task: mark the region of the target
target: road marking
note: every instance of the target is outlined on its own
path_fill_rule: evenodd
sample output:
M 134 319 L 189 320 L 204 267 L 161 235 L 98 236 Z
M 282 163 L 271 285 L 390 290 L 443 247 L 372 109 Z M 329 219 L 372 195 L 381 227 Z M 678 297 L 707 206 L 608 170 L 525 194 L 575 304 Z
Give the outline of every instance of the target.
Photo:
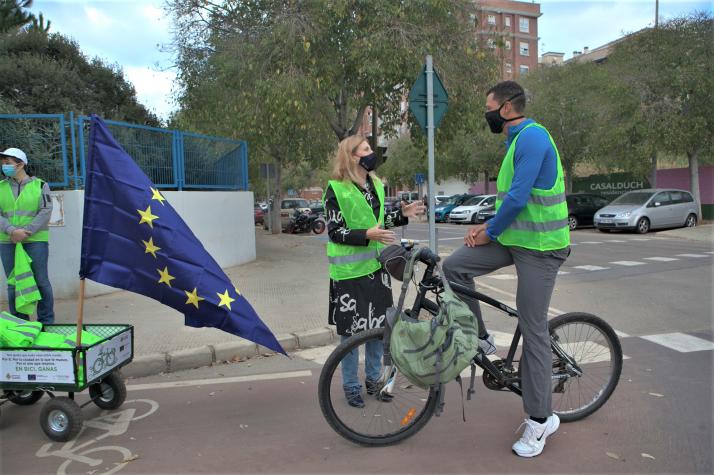
M 684 353 L 690 352 L 710 350 L 714 350 L 714 343 L 704 339 L 685 334 L 685 333 L 675 332 L 677 333 L 659 334 L 655 335 L 641 336 L 644 339 L 676 351 Z
M 668 262 L 680 260 L 676 258 L 662 257 L 648 257 L 643 259 L 648 260 L 659 262 Z
M 606 243 L 625 243 L 628 241 L 622 240 L 607 240 Z
M 609 267 L 605 267 L 590 265 L 584 265 L 580 266 L 576 266 L 573 268 L 578 269 L 580 269 L 588 271 L 593 271 L 604 270 L 609 269 Z
M 494 292 L 500 293 L 509 297 L 512 299 L 516 299 L 516 295 L 510 292 L 505 291 L 496 287 L 491 286 L 485 283 L 479 282 L 478 286 L 486 288 Z M 548 313 L 554 316 L 566 313 L 565 311 L 556 308 L 551 306 Z
M 308 377 L 312 376 L 311 370 L 302 370 L 300 371 L 284 372 L 221 378 L 197 380 L 177 381 L 172 382 L 137 384 L 127 386 L 127 391 L 132 391 L 154 389 L 164 389 L 182 387 L 202 386 L 220 384 L 225 384 L 246 382 L 272 380 L 292 378 Z
M 582 244 L 601 244 L 604 242 L 594 241 L 583 241 L 579 243 Z
M 571 272 L 565 271 L 561 271 L 559 270 L 557 274 L 558 275 L 566 275 L 570 273 Z
M 679 254 L 676 256 L 683 257 L 698 258 L 702 258 L 709 257 L 703 254 Z
M 614 261 L 608 263 L 618 265 L 625 266 L 636 266 L 643 265 L 647 264 L 642 262 L 636 261 Z
M 487 277 L 500 280 L 516 280 L 517 276 L 513 274 L 497 274 L 493 275 L 489 275 L 485 276 Z
M 614 330 L 616 334 L 619 338 L 629 338 L 630 336 L 629 334 L 622 332 L 618 330 L 614 329 Z
M 714 251 L 707 251 L 708 254 L 714 254 Z
M 463 235 L 462 237 L 444 238 L 439 237 L 438 241 L 442 241 L 457 240 L 462 240 L 464 239 Z
M 632 241 L 649 241 L 652 239 L 650 238 L 633 238 L 629 240 Z

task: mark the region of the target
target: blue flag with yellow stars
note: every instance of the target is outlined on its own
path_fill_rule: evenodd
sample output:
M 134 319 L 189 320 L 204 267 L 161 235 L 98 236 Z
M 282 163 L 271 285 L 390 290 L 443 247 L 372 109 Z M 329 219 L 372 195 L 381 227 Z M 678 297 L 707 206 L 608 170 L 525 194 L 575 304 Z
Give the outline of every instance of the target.
M 93 115 L 91 125 L 85 194 L 80 277 L 147 296 L 184 313 L 186 325 L 194 327 L 214 327 L 242 337 L 284 354 L 284 350 L 271 332 L 182 219 L 133 160 L 114 139 L 101 119 Z

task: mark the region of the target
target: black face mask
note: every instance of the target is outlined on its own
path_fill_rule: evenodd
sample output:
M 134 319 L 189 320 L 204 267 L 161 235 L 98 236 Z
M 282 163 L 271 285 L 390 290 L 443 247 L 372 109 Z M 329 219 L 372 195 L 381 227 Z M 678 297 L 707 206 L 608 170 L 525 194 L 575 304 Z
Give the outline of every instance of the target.
M 377 154 L 373 152 L 368 155 L 361 157 L 359 161 L 359 165 L 369 172 L 373 171 L 379 166 Z
M 509 119 L 506 119 L 501 116 L 500 112 L 506 102 L 512 101 L 514 99 L 524 94 L 519 92 L 502 103 L 498 109 L 491 111 L 485 112 L 485 118 L 489 126 L 492 133 L 497 134 L 502 133 L 504 127 L 506 123 L 512 121 L 520 119 L 525 116 L 520 116 Z

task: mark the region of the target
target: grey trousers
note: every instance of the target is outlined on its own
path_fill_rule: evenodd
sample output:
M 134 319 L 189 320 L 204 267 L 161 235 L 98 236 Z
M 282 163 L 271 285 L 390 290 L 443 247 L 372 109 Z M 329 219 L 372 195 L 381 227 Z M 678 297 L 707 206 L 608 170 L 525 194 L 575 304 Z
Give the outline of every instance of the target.
M 446 277 L 450 280 L 475 290 L 474 278 L 484 275 L 503 267 L 515 264 L 518 280 L 516 304 L 519 315 L 519 325 L 523 338 L 522 354 L 520 364 L 524 410 L 531 417 L 549 417 L 552 413 L 552 359 L 548 326 L 548 310 L 558 270 L 570 253 L 570 248 L 544 252 L 515 247 L 506 247 L 494 241 L 486 245 L 471 248 L 464 246 L 443 261 L 443 269 Z M 481 337 L 486 334 L 479 302 L 474 299 L 463 297 L 477 318 Z

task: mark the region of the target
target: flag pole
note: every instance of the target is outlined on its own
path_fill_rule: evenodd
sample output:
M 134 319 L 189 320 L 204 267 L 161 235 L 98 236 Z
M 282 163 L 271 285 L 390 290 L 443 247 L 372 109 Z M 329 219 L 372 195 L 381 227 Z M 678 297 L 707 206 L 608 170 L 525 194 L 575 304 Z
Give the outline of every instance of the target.
M 83 324 L 83 319 L 85 288 L 85 279 L 81 277 L 80 281 L 78 309 L 77 324 L 76 347 L 81 346 L 81 335 Z

